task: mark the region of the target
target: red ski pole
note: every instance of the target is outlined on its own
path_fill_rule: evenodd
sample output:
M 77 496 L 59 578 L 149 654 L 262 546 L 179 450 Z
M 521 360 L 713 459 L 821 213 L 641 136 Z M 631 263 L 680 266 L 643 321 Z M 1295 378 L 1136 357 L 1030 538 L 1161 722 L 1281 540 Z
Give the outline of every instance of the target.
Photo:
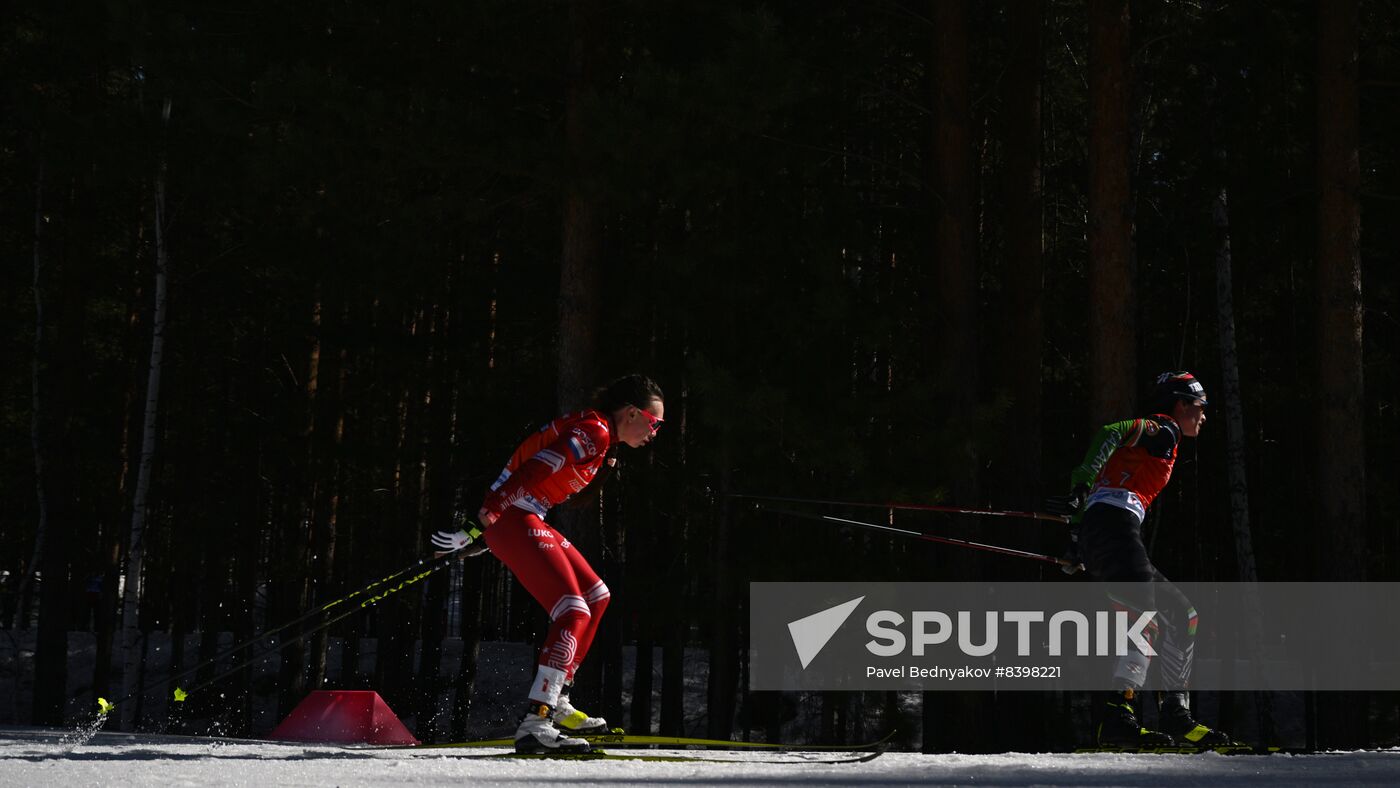
M 1031 511 L 1013 511 L 962 507 L 947 505 L 916 504 L 889 502 L 877 503 L 813 499 L 773 496 L 741 494 L 730 494 L 734 498 L 767 501 L 835 506 L 846 506 L 856 508 L 870 508 L 938 512 L 1032 519 L 1062 523 L 1069 523 L 1069 518 L 1065 516 Z
M 912 538 L 1006 555 L 1051 563 L 1063 567 L 1082 569 L 1082 564 L 1076 564 L 1063 558 L 995 545 L 991 545 L 957 538 L 938 536 L 917 531 L 827 515 L 814 514 L 761 507 L 754 508 L 759 512 L 810 519 L 893 533 Z

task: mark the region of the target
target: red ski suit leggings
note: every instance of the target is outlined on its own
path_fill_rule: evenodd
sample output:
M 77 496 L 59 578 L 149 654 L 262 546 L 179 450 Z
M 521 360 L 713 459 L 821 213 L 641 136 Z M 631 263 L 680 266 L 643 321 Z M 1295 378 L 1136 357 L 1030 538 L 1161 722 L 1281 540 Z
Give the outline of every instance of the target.
M 609 590 L 572 543 L 535 514 L 516 507 L 510 507 L 485 531 L 484 539 L 493 554 L 507 566 L 526 589 L 549 614 L 551 623 L 537 663 L 565 672 L 566 682 L 571 682 L 575 671 L 586 655 L 610 598 Z

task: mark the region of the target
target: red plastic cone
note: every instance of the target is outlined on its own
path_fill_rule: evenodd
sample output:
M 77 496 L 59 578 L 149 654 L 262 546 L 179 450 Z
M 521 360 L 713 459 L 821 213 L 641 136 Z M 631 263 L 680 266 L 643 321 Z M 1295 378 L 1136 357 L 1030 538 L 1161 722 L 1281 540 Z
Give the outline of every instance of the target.
M 416 745 L 420 743 L 406 728 L 379 695 L 373 691 L 315 691 L 302 701 L 269 735 L 270 739 L 280 740 L 378 744 L 383 745 Z

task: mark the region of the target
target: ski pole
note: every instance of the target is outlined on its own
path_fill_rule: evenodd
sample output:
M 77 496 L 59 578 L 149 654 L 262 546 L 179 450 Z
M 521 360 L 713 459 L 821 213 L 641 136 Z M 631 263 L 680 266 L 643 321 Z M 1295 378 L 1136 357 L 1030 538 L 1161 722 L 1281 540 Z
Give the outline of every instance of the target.
M 278 653 L 287 647 L 331 626 L 347 617 L 376 604 L 385 598 L 427 577 L 447 565 L 449 561 L 443 560 L 455 557 L 456 550 L 437 559 L 431 560 L 424 564 L 421 572 L 405 579 L 396 585 L 386 588 L 380 593 L 361 601 L 358 606 L 350 608 L 327 620 L 284 640 L 279 644 L 255 656 L 245 659 L 224 671 L 187 689 L 176 688 L 174 702 L 182 702 L 187 696 L 245 668 L 250 664 L 271 654 Z
M 756 511 L 773 514 L 811 519 L 893 533 L 908 537 L 937 543 L 963 547 L 1005 555 L 1030 559 L 1055 564 L 1062 567 L 1076 567 L 1082 570 L 1082 565 L 1076 564 L 1064 558 L 995 545 L 991 545 L 958 538 L 938 536 L 918 531 L 831 516 L 760 507 L 756 507 Z
M 937 512 L 1032 519 L 1062 523 L 1069 523 L 1069 517 L 1033 511 L 1017 511 L 962 507 L 947 505 L 919 504 L 888 502 L 857 502 L 746 494 L 729 494 L 733 498 L 792 503 L 800 503 L 821 505 Z
M 414 563 L 324 605 L 319 606 L 296 618 L 272 629 L 257 634 L 191 667 L 143 689 L 134 691 L 115 701 L 98 698 L 100 713 L 105 715 L 118 705 L 139 694 L 144 694 L 185 678 L 208 666 L 250 647 L 287 629 L 322 614 L 361 595 L 367 594 L 414 570 L 432 568 L 408 582 L 413 582 L 435 571 L 457 556 L 457 550 L 432 558 L 420 559 Z M 399 586 L 372 598 L 350 612 L 373 604 L 404 585 Z M 188 693 L 177 687 L 176 696 Z M 314 632 L 329 624 L 322 624 L 309 632 Z M 345 616 L 340 616 L 332 621 L 337 621 Z

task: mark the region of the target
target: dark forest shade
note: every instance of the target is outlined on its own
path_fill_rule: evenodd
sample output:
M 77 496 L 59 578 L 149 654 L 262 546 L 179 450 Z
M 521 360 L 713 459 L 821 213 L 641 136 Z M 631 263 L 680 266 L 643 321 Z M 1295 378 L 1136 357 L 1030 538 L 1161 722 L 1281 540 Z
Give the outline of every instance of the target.
M 469 2 L 382 7 L 353 0 L 327 8 L 257 1 L 239 8 L 109 3 L 96 12 L 27 1 L 6 8 L 0 40 L 5 112 L 0 114 L 0 241 L 16 261 L 0 279 L 0 566 L 0 622 L 42 627 L 37 722 L 64 715 L 63 631 L 93 628 L 100 655 L 121 657 L 119 595 L 146 426 L 154 428 L 139 629 L 204 636 L 178 657 L 188 666 L 218 650 L 217 631 L 244 638 L 415 560 L 458 503 L 473 507 L 518 439 L 602 381 L 641 368 L 668 391 L 667 424 L 652 447 L 629 458 L 575 534 L 617 595 L 577 699 L 674 733 L 789 732 L 794 709 L 817 703 L 825 736 L 853 739 L 898 723 L 917 747 L 918 715 L 893 696 L 797 699 L 745 691 L 746 583 L 764 580 L 1038 579 L 1035 567 L 766 516 L 724 502 L 725 491 L 1026 508 L 1064 487 L 1096 426 L 1129 415 L 1155 372 L 1189 368 L 1212 388 L 1221 381 L 1212 203 L 1226 187 L 1249 520 L 1260 580 L 1398 579 L 1400 423 L 1400 260 L 1400 12 L 1392 3 L 1044 3 L 692 4 L 682 12 L 642 3 Z M 453 712 L 422 738 L 468 731 L 481 641 L 535 639 L 544 622 L 512 578 L 488 557 L 449 583 L 386 602 L 307 642 L 280 682 L 287 703 L 330 673 L 334 642 L 355 663 L 362 637 L 379 639 L 372 673 L 337 676 L 424 716 L 438 690 L 458 688 Z M 1223 414 L 1213 413 L 1147 522 L 1153 560 L 1182 581 L 1237 577 Z M 937 700 L 964 710 L 930 748 L 1070 747 L 1086 730 L 1076 698 L 972 698 Z M 152 194 L 165 156 L 170 301 L 159 414 L 145 424 L 158 247 Z M 898 514 L 899 522 L 1050 553 L 1064 547 L 1062 531 L 961 517 Z M 234 702 L 190 707 L 187 727 L 256 733 L 247 672 L 219 685 Z M 660 708 L 622 707 L 625 646 L 654 643 Z M 695 648 L 710 653 L 706 708 L 684 707 Z M 463 637 L 469 657 L 451 677 L 432 667 L 447 638 Z M 1394 739 L 1395 721 L 1380 714 L 1365 731 L 1333 725 L 1351 741 Z M 17 594 L 44 523 L 43 582 Z M 90 683 L 110 696 L 120 681 L 102 661 Z
M 1089 23 L 1089 190 L 1088 194 L 1089 292 L 1088 340 L 1090 351 L 1091 416 L 1095 422 L 1106 423 L 1134 413 L 1137 378 L 1137 282 L 1133 272 L 1133 206 L 1129 178 L 1131 71 L 1129 0 L 1092 0 L 1088 5 Z
M 1337 581 L 1365 581 L 1368 573 L 1366 513 L 1367 507 L 1363 343 L 1363 314 L 1359 142 L 1358 1 L 1317 2 L 1317 297 L 1318 419 L 1317 423 L 1318 485 L 1321 490 L 1319 526 L 1326 534 L 1322 578 Z M 1367 741 L 1367 699 L 1355 693 L 1325 693 L 1318 701 L 1318 744 L 1341 748 L 1364 746 Z M 1346 642 L 1346 631 L 1335 631 L 1336 642 Z

